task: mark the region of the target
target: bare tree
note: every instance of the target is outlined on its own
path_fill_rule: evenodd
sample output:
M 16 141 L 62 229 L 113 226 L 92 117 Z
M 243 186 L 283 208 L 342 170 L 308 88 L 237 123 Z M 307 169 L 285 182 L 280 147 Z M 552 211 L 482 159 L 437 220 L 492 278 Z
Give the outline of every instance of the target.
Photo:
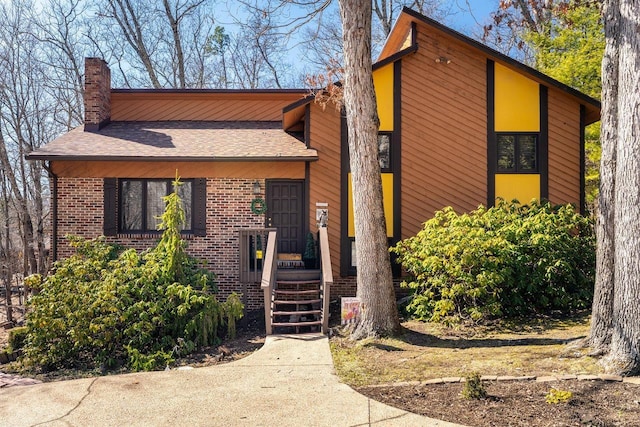
M 234 86 L 244 88 L 256 88 L 260 87 L 275 88 L 281 88 L 287 85 L 283 80 L 282 74 L 284 69 L 284 57 L 287 51 L 286 45 L 275 30 L 272 15 L 262 13 L 254 9 L 248 9 L 252 16 L 245 23 L 236 23 L 239 27 L 237 34 L 232 37 L 231 55 L 228 59 L 229 66 L 232 71 L 232 79 Z
M 0 18 L 3 22 L 0 32 L 0 135 L 0 164 L 3 168 L 12 204 L 16 211 L 18 219 L 15 229 L 21 240 L 23 263 L 22 270 L 24 274 L 47 272 L 47 263 L 45 241 L 45 210 L 44 197 L 46 193 L 43 183 L 45 178 L 41 162 L 28 163 L 23 157 L 26 153 L 44 144 L 51 137 L 50 100 L 43 82 L 48 78 L 39 54 L 37 40 L 32 36 L 35 25 L 30 18 L 30 12 L 33 8 L 33 3 L 28 1 L 18 1 L 8 6 L 0 5 Z
M 362 317 L 352 335 L 356 339 L 371 336 L 396 334 L 400 327 L 395 299 L 382 200 L 382 188 L 378 157 L 377 135 L 379 123 L 372 74 L 371 43 L 371 2 L 367 0 L 339 0 L 342 21 L 344 56 L 344 102 L 348 131 L 349 160 L 352 179 L 356 248 L 358 255 L 357 294 L 362 304 Z
M 50 13 L 38 13 L 32 18 L 36 26 L 32 34 L 41 44 L 43 66 L 48 67 L 47 79 L 43 82 L 54 101 L 52 119 L 60 125 L 60 131 L 68 131 L 83 122 L 83 59 L 90 47 L 84 40 L 83 34 L 87 31 L 86 22 L 88 11 L 87 5 L 79 0 L 49 0 L 45 6 Z
M 207 83 L 207 43 L 214 27 L 213 18 L 207 12 L 210 8 L 210 0 L 162 0 L 161 4 L 151 3 L 140 0 L 103 0 L 97 11 L 101 25 L 93 26 L 92 38 L 97 50 L 109 52 L 128 64 L 121 77 L 126 85 L 151 86 L 155 88 L 171 87 L 176 88 L 201 87 Z M 122 38 L 113 37 L 113 27 L 118 29 Z M 124 40 L 124 47 L 120 40 Z

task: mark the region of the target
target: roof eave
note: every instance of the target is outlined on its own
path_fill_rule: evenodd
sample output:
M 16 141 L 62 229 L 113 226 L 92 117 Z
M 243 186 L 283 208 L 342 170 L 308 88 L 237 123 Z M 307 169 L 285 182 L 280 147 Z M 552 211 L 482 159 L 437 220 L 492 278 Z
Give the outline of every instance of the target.
M 33 153 L 25 155 L 26 160 L 68 161 L 122 161 L 145 162 L 165 162 L 169 161 L 176 162 L 287 162 L 314 161 L 318 161 L 318 155 L 300 156 L 275 156 L 253 157 L 213 157 L 191 156 L 89 156 L 67 155 L 57 155 Z

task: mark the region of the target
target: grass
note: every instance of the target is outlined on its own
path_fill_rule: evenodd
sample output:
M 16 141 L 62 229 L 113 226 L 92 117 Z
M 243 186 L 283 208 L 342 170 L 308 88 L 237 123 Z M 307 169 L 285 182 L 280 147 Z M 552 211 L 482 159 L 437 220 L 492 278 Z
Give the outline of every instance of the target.
M 597 360 L 587 355 L 587 349 L 581 348 L 574 343 L 587 336 L 589 328 L 589 317 L 587 313 L 567 319 L 540 318 L 523 321 L 497 322 L 488 326 L 470 326 L 451 328 L 442 325 L 411 321 L 403 322 L 405 333 L 396 338 L 372 339 L 355 342 L 344 336 L 332 337 L 331 346 L 335 367 L 341 380 L 353 386 L 361 386 L 408 381 L 421 381 L 442 377 L 462 377 L 471 372 L 478 372 L 482 375 L 506 375 L 521 376 L 526 375 L 597 374 L 602 372 Z

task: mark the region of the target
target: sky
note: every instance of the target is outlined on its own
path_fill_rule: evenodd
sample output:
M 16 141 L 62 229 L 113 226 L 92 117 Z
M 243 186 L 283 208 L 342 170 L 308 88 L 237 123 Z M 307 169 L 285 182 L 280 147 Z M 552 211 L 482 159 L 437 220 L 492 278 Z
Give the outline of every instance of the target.
M 442 0 L 446 6 L 448 1 L 451 7 L 452 15 L 448 16 L 442 23 L 473 38 L 479 39 L 483 33 L 483 26 L 491 21 L 491 13 L 497 10 L 499 6 L 499 0 Z M 232 31 L 234 27 L 232 23 L 235 19 L 242 19 L 245 14 L 240 3 L 217 0 L 220 7 L 216 9 L 217 23 L 224 26 Z M 305 69 L 310 65 L 299 59 L 305 57 L 304 50 L 295 39 L 289 42 L 293 45 L 289 51 L 288 58 L 284 60 L 289 62 L 290 71 L 294 70 L 292 74 L 306 75 Z M 337 7 L 337 2 L 334 2 L 331 7 Z
M 444 23 L 472 37 L 475 32 L 481 31 L 482 27 L 489 22 L 491 13 L 497 10 L 499 6 L 499 0 L 455 0 L 457 8 L 461 10 L 449 19 L 449 22 Z

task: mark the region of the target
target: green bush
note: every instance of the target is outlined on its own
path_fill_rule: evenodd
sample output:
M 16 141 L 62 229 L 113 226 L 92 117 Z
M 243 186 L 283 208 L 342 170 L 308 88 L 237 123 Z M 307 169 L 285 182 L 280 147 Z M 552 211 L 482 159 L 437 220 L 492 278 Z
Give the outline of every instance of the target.
M 68 238 L 77 253 L 55 264 L 55 272 L 40 283 L 32 283 L 41 291 L 30 300 L 31 311 L 27 319 L 26 361 L 46 369 L 66 367 L 80 367 L 86 369 L 105 369 L 122 366 L 135 370 L 146 370 L 162 368 L 173 361 L 174 357 L 193 351 L 197 346 L 206 346 L 219 342 L 220 328 L 226 324 L 228 334 L 235 334 L 235 321 L 242 316 L 243 307 L 237 295 L 233 294 L 223 304 L 215 298 L 215 275 L 198 267 L 197 261 L 186 254 L 184 241 L 180 237 L 179 226 L 185 217 L 176 191 L 165 198 L 166 207 L 160 227 L 163 231 L 162 237 L 156 247 L 140 254 L 134 249 L 125 250 L 106 243 L 104 238 L 89 240 L 73 237 Z
M 459 215 L 450 206 L 437 212 L 417 235 L 400 242 L 391 249 L 410 276 L 402 285 L 413 290 L 413 298 L 407 309 L 415 317 L 425 320 L 452 323 L 468 320 L 478 321 L 497 316 L 516 316 L 560 310 L 568 310 L 589 307 L 592 296 L 595 262 L 595 243 L 591 221 L 577 213 L 572 205 L 558 206 L 537 203 L 534 199 L 530 205 L 521 206 L 511 203 L 501 202 L 489 209 L 481 206 L 472 212 Z
M 23 326 L 21 327 L 17 327 L 13 328 L 8 331 L 8 341 L 9 347 L 12 351 L 16 351 L 22 349 L 24 345 L 26 339 L 27 333 L 27 328 Z
M 482 382 L 480 374 L 477 372 L 472 372 L 465 377 L 465 382 L 463 388 L 461 392 L 461 396 L 466 399 L 483 399 L 487 397 L 487 390 Z

